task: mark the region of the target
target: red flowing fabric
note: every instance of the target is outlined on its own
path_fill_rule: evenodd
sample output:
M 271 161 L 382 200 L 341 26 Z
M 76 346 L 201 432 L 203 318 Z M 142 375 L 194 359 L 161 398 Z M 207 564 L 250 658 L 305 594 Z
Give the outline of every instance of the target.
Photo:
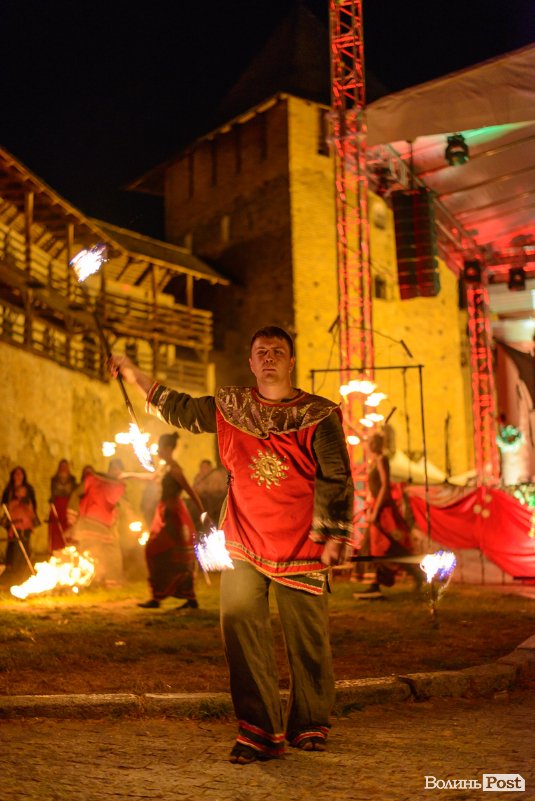
M 535 510 L 521 504 L 512 496 L 502 491 L 483 487 L 467 494 L 459 500 L 447 505 L 433 506 L 431 500 L 430 509 L 431 535 L 433 540 L 453 550 L 464 548 L 479 548 L 486 557 L 511 576 L 535 578 Z M 427 532 L 427 520 L 425 498 L 411 493 L 409 499 L 417 527 L 423 532 Z
M 125 483 L 91 473 L 85 477 L 84 486 L 84 493 L 80 502 L 80 516 L 91 518 L 106 526 L 112 526 L 115 521 L 117 514 L 116 506 L 125 490 Z

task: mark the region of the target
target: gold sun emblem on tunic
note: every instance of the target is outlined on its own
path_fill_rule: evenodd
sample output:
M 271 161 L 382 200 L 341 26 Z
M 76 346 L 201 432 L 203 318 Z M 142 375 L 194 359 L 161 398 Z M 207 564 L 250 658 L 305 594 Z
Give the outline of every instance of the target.
M 288 477 L 286 473 L 289 469 L 289 466 L 284 464 L 282 460 L 271 451 L 264 452 L 259 449 L 257 452 L 258 456 L 253 458 L 249 466 L 252 470 L 251 477 L 261 487 L 265 482 L 266 488 L 270 489 L 272 485 L 280 486 L 280 480 Z

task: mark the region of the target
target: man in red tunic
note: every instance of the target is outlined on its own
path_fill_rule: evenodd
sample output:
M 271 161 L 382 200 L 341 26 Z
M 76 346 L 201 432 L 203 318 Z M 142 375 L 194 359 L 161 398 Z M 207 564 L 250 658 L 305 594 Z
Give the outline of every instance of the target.
M 295 362 L 292 339 L 285 330 L 270 325 L 253 334 L 249 363 L 257 387 L 224 387 L 216 395 L 197 398 L 165 388 L 138 370 L 125 356 L 114 356 L 110 361 L 110 371 L 137 385 L 146 396 L 147 407 L 169 423 L 196 432 L 216 432 L 222 462 L 229 474 L 229 491 L 220 522 L 235 569 L 221 574 L 221 619 L 224 644 L 230 672 L 231 692 L 240 730 L 229 759 L 240 765 L 281 756 L 286 742 L 305 751 L 324 750 L 335 692 L 328 632 L 327 597 L 329 567 L 340 562 L 352 526 L 353 487 L 339 408 L 335 403 L 293 387 L 291 375 Z M 291 674 L 291 688 L 286 717 L 282 710 L 269 613 L 269 589 L 274 592 L 285 639 Z

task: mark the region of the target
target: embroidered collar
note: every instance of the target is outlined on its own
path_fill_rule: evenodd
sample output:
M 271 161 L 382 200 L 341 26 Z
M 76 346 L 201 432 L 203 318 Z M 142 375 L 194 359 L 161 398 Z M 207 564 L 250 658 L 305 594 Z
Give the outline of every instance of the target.
M 339 406 L 330 400 L 300 390 L 296 397 L 286 402 L 272 402 L 262 399 L 256 388 L 236 387 L 222 387 L 216 395 L 216 405 L 225 420 L 236 428 L 259 438 L 265 439 L 272 435 L 288 433 L 316 425 L 331 414 Z

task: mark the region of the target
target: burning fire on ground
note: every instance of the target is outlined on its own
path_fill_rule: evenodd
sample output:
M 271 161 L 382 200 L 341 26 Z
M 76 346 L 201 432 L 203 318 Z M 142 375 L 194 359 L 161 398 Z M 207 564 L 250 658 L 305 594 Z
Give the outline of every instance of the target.
M 47 562 L 39 562 L 34 565 L 35 573 L 20 585 L 15 585 L 10 588 L 11 595 L 23 600 L 32 595 L 46 593 L 58 588 L 69 587 L 77 594 L 80 588 L 89 586 L 93 578 L 95 569 L 95 563 L 88 553 L 80 554 L 74 546 L 69 546 L 50 558 Z

